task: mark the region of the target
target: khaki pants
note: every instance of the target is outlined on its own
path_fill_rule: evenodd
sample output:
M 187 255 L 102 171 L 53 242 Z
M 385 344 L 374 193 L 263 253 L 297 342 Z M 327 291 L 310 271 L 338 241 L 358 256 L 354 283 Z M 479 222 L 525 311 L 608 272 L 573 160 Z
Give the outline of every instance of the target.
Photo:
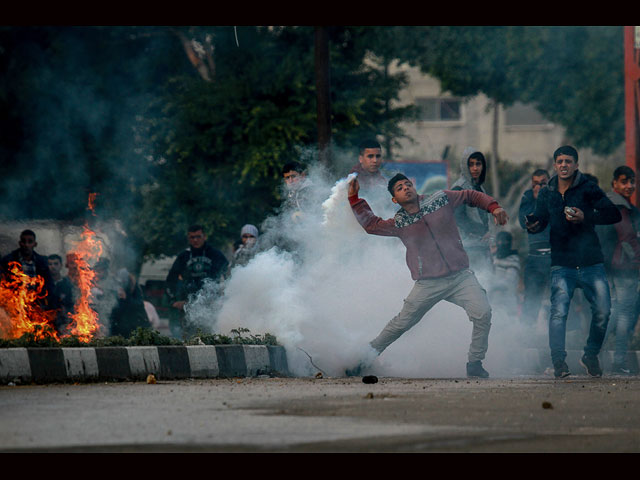
M 371 343 L 372 347 L 380 353 L 404 333 L 420 321 L 425 314 L 437 303 L 442 300 L 450 302 L 463 308 L 466 312 L 473 325 L 470 349 L 468 353 L 468 361 L 472 362 L 484 359 L 488 346 L 488 339 L 491 323 L 491 309 L 485 291 L 476 278 L 473 272 L 469 270 L 465 270 L 443 278 L 418 280 L 409 294 L 400 313 L 391 320 Z

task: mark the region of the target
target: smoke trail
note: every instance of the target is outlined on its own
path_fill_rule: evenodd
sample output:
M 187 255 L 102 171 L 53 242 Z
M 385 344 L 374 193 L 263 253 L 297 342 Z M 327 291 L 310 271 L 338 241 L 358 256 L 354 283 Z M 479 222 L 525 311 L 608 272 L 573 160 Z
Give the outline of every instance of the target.
M 262 226 L 262 237 L 270 237 L 276 245 L 264 249 L 247 264 L 234 268 L 224 285 L 209 283 L 186 307 L 188 319 L 203 328 L 226 334 L 232 329 L 247 328 L 254 334 L 272 333 L 285 346 L 291 373 L 303 376 L 317 373 L 309 358 L 328 375 L 339 376 L 372 351 L 368 344 L 400 309 L 413 284 L 405 259 L 405 249 L 399 239 L 368 235 L 356 221 L 347 199 L 348 177 L 330 185 L 321 173 L 311 171 L 309 177 L 318 208 L 292 220 L 292 210 L 286 208 L 276 217 L 268 219 Z M 441 301 L 413 328 L 388 348 L 376 361 L 375 374 L 386 376 L 425 377 L 464 376 L 472 325 L 462 308 Z M 377 214 L 388 219 L 396 209 L 386 189 L 379 192 L 361 192 Z M 505 362 L 505 346 L 515 344 L 503 339 L 500 332 L 492 332 L 486 365 Z M 294 248 L 289 251 L 277 245 L 277 239 Z

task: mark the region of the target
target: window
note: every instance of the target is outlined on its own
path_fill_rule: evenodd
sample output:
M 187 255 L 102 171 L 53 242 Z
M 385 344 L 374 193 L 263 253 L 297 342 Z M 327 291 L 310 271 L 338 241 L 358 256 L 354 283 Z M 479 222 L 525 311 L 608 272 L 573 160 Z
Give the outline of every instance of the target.
M 457 98 L 428 98 L 424 97 L 415 99 L 415 104 L 420 110 L 419 120 L 422 121 L 442 122 L 453 121 L 457 122 L 462 119 L 461 110 L 462 101 Z
M 518 126 L 546 126 L 550 124 L 535 107 L 517 102 L 505 109 L 505 122 L 507 127 Z

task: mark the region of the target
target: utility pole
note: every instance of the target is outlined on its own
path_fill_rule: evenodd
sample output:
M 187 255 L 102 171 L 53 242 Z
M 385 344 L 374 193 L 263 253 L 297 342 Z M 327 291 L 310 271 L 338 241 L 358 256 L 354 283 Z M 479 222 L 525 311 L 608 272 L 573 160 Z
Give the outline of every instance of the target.
M 331 167 L 331 162 L 330 144 L 331 140 L 331 112 L 330 89 L 330 75 L 329 40 L 326 27 L 322 26 L 315 26 L 315 67 L 317 102 L 317 120 L 319 161 L 326 167 Z
M 626 156 L 626 164 L 636 172 L 636 176 L 640 174 L 639 164 L 640 160 L 640 124 L 639 120 L 640 110 L 640 26 L 624 26 L 624 61 L 625 83 L 625 134 Z M 640 195 L 637 189 L 632 200 L 637 206 Z

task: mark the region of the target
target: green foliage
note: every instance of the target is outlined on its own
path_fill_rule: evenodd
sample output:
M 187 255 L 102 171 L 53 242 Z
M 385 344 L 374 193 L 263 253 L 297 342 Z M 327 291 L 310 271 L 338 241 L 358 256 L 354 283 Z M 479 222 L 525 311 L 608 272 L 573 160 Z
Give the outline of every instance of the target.
M 148 255 L 175 253 L 184 247 L 184 235 L 189 223 L 202 223 L 213 238 L 211 242 L 219 245 L 233 241 L 244 223 L 258 224 L 280 206 L 281 168 L 286 162 L 299 159 L 302 150 L 314 150 L 317 139 L 313 27 L 280 27 L 276 28 L 238 27 L 239 46 L 230 28 L 198 28 L 189 30 L 193 36 L 213 35 L 215 47 L 216 76 L 209 82 L 187 74 L 173 76 L 163 87 L 162 94 L 148 104 L 141 125 L 149 140 L 145 154 L 153 160 L 137 220 L 131 227 L 138 237 L 145 237 Z M 362 27 L 329 27 L 331 54 L 332 124 L 334 145 L 353 149 L 363 136 L 382 132 L 398 137 L 398 121 L 408 116 L 411 108 L 390 108 L 389 104 L 407 80 L 400 76 L 385 75 L 379 65 L 363 63 L 371 47 L 362 41 Z M 367 30 L 368 39 L 375 32 Z
M 623 46 L 622 27 L 556 26 L 431 26 L 427 27 L 407 27 L 419 29 L 421 47 L 400 53 L 400 57 L 439 79 L 444 90 L 460 96 L 470 96 L 482 93 L 507 107 L 515 101 L 533 105 L 548 119 L 565 127 L 569 140 L 579 148 L 591 148 L 596 154 L 609 155 L 624 141 L 624 111 Z
M 238 44 L 233 26 L 203 27 L 122 26 L 118 27 L 0 26 L 0 151 L 3 161 L 0 165 L 1 218 L 50 218 L 78 222 L 85 219 L 88 191 L 100 193 L 97 214 L 101 220 L 119 219 L 135 252 L 152 257 L 175 254 L 185 246 L 185 231 L 189 224 L 202 222 L 215 246 L 231 243 L 244 223 L 259 224 L 280 205 L 281 166 L 304 155 L 313 161 L 317 137 L 313 26 L 237 27 Z M 578 148 L 591 147 L 596 153 L 609 154 L 623 142 L 622 27 L 441 26 L 326 26 L 330 41 L 332 140 L 337 149 L 353 149 L 362 137 L 382 134 L 391 148 L 404 135 L 399 123 L 416 115 L 414 107 L 397 107 L 394 103 L 408 80 L 403 74 L 390 74 L 394 62 L 414 64 L 439 79 L 444 89 L 464 97 L 482 92 L 507 106 L 516 100 L 535 105 L 548 119 L 563 125 Z M 206 79 L 184 51 L 189 41 L 205 51 L 211 45 L 211 61 Z
M 278 345 L 276 337 L 268 333 L 261 335 L 252 335 L 248 329 L 244 328 L 235 329 L 231 331 L 232 336 L 200 332 L 184 342 L 161 334 L 157 331 L 147 328 L 138 327 L 127 339 L 121 336 L 112 336 L 93 339 L 89 342 L 83 342 L 78 337 L 72 336 L 65 337 L 59 341 L 50 336 L 37 340 L 35 333 L 27 333 L 16 339 L 9 340 L 0 338 L 0 348 L 14 348 L 18 347 L 29 348 L 47 347 L 52 348 L 87 347 L 139 346 L 162 346 L 203 344 L 212 345 L 235 344 L 262 345 Z
M 229 344 L 263 345 L 270 345 L 274 346 L 278 345 L 276 337 L 271 334 L 267 333 L 263 335 L 258 334 L 256 335 L 250 334 L 250 330 L 245 328 L 238 328 L 230 331 L 232 337 L 224 335 L 212 333 L 203 333 L 199 332 L 194 338 L 203 343 L 208 345 Z

